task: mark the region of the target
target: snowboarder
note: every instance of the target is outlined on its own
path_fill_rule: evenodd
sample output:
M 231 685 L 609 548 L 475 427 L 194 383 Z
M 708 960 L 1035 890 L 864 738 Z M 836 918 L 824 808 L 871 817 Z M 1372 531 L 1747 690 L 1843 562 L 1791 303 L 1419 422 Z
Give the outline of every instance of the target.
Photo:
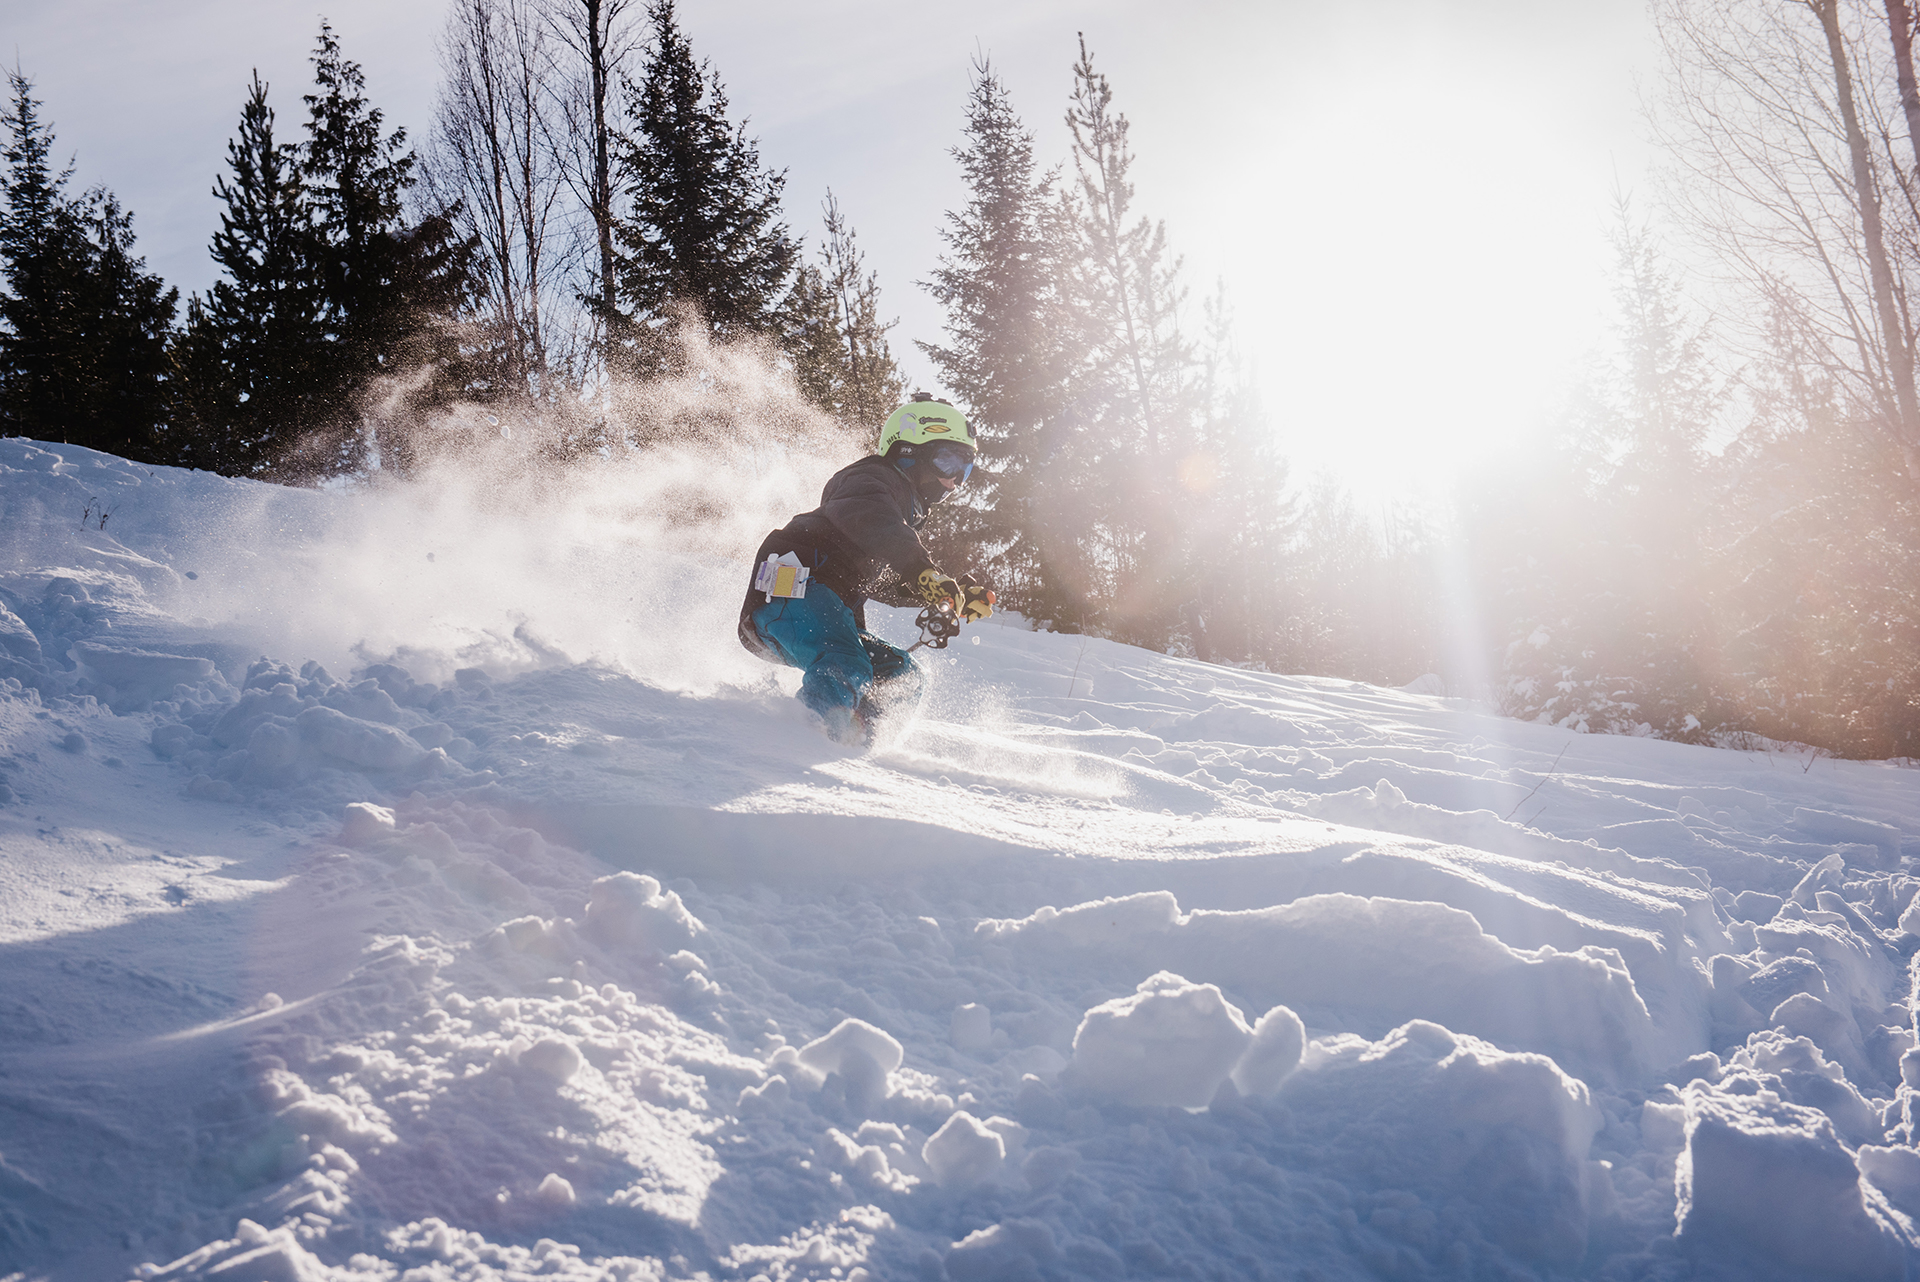
M 875 452 L 840 470 L 825 484 L 819 508 L 797 516 L 762 540 L 740 615 L 738 633 L 745 648 L 768 660 L 805 670 L 799 698 L 825 721 L 829 734 L 843 743 L 870 743 L 879 717 L 917 702 L 922 678 L 909 653 L 869 633 L 864 608 L 869 597 L 892 605 L 923 605 L 954 621 L 978 621 L 990 616 L 995 596 L 985 585 L 961 583 L 935 566 L 917 533 L 931 508 L 969 478 L 977 451 L 965 417 L 956 407 L 921 392 L 886 418 Z

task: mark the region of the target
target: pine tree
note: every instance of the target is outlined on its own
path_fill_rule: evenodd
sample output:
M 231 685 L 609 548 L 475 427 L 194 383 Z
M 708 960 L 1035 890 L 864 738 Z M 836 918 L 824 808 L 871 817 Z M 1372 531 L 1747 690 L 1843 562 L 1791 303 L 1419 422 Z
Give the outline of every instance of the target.
M 1663 267 L 1647 230 L 1634 224 L 1622 199 L 1611 238 L 1616 254 L 1619 355 L 1586 392 L 1564 442 L 1533 465 L 1533 474 L 1485 504 L 1479 540 L 1491 555 L 1483 576 L 1497 594 L 1499 660 L 1509 712 L 1585 730 L 1645 733 L 1700 742 L 1724 717 L 1709 671 L 1714 665 L 1703 538 L 1710 488 L 1700 444 L 1724 400 L 1706 360 L 1706 332 L 1685 322 L 1677 281 Z M 1523 562 L 1512 557 L 1513 548 L 1528 549 Z
M 326 400 L 290 468 L 299 475 L 321 475 L 364 466 L 375 450 L 383 467 L 405 467 L 414 447 L 408 438 L 419 406 L 446 396 L 477 375 L 456 358 L 457 346 L 444 332 L 459 301 L 470 296 L 477 245 L 456 235 L 452 210 L 440 210 L 415 226 L 405 222 L 406 192 L 415 184 L 415 161 L 402 128 L 383 136 L 383 113 L 366 100 L 363 68 L 346 58 L 329 24 L 323 23 L 313 61 L 317 92 L 304 96 L 310 114 L 301 159 L 328 342 L 326 363 L 316 374 Z M 404 381 L 414 389 L 401 395 L 398 382 L 376 397 L 372 383 L 385 376 Z
M 1072 238 L 1057 196 L 1055 172 L 1036 173 L 1033 138 L 1020 122 L 1004 84 L 988 61 L 976 61 L 962 146 L 954 148 L 970 193 L 964 209 L 949 213 L 942 237 L 947 247 L 927 289 L 947 310 L 947 345 L 919 344 L 968 414 L 985 464 L 959 504 L 950 501 L 936 510 L 935 551 L 951 567 L 976 554 L 1008 607 L 1061 631 L 1083 631 L 1098 613 L 1100 587 L 1085 557 L 1073 502 L 1072 458 L 1085 419 L 1068 391 L 1074 339 L 1058 277 Z
M 799 251 L 779 216 L 784 174 L 764 169 L 744 123 L 730 124 L 724 87 L 709 63 L 696 64 L 689 43 L 676 24 L 673 0 L 655 0 L 647 11 L 654 33 L 639 83 L 630 86 L 629 116 L 638 134 L 623 141 L 620 169 L 631 211 L 615 228 L 621 250 L 616 269 L 624 316 L 609 319 L 628 366 L 644 373 L 659 369 L 669 358 L 665 339 L 678 324 L 697 316 L 712 337 L 724 341 L 750 335 L 778 337 L 783 327 L 783 305 Z
M 1295 592 L 1293 544 L 1301 518 L 1289 493 L 1289 471 L 1276 434 L 1241 368 L 1223 283 L 1204 304 L 1205 340 L 1195 387 L 1203 412 L 1196 438 L 1172 476 L 1185 511 L 1181 526 L 1187 544 L 1185 593 L 1190 606 L 1185 620 L 1195 657 L 1202 659 L 1279 668 Z
M 165 462 L 169 446 L 162 433 L 168 392 L 166 346 L 179 298 L 133 256 L 132 217 L 101 187 L 76 200 L 64 195 L 71 170 L 54 173 L 49 162 L 54 136 L 40 119 L 30 80 L 12 72 L 5 179 L 0 179 L 0 322 L 0 420 L 12 432 L 71 442 L 138 459 Z
M 853 230 L 848 226 L 831 191 L 824 204 L 825 235 L 818 265 L 802 264 L 789 297 L 789 327 L 785 344 L 802 391 L 813 404 L 835 417 L 857 437 L 877 432 L 879 423 L 906 398 L 906 383 L 892 356 L 886 335 L 893 323 L 880 321 L 878 273 L 867 272 Z
M 844 354 L 838 306 L 823 268 L 803 260 L 796 269 L 786 302 L 782 346 L 792 364 L 795 382 L 806 401 L 837 417 L 845 380 Z
M 173 447 L 167 428 L 171 363 L 168 356 L 179 292 L 145 269 L 144 259 L 133 256 L 132 218 L 104 188 L 89 193 L 84 207 L 92 245 L 90 328 L 87 345 L 95 362 L 86 385 L 85 442 L 112 454 L 150 461 L 172 461 Z
M 195 299 L 176 353 L 183 386 L 178 412 L 190 429 L 188 446 L 193 464 L 235 475 L 261 474 L 296 447 L 302 435 L 333 412 L 324 394 L 328 378 L 337 377 L 327 345 L 325 300 L 297 146 L 276 140 L 267 87 L 255 73 L 237 135 L 228 145 L 229 174 L 217 178 L 213 192 L 225 205 L 210 251 L 224 273 L 203 302 Z
M 1113 499 L 1099 519 L 1112 544 L 1109 554 L 1126 585 L 1113 591 L 1115 633 L 1134 643 L 1165 649 L 1185 615 L 1188 631 L 1204 628 L 1193 608 L 1192 541 L 1184 517 L 1198 512 L 1177 483 L 1182 465 L 1194 454 L 1199 415 L 1197 361 L 1178 324 L 1186 293 L 1179 283 L 1180 262 L 1168 249 L 1165 225 L 1131 217 L 1133 195 L 1128 119 L 1113 109 L 1111 84 L 1095 68 L 1082 36 L 1068 116 L 1076 178 L 1068 209 L 1078 233 L 1079 253 L 1067 279 L 1092 363 L 1075 377 L 1083 403 L 1100 405 L 1098 430 L 1091 437 L 1101 443 L 1098 491 Z
M 1710 505 L 1703 441 L 1727 400 L 1707 358 L 1710 333 L 1704 324 L 1689 325 L 1682 310 L 1679 279 L 1664 267 L 1649 227 L 1634 224 L 1625 196 L 1618 198 L 1613 239 L 1621 279 L 1616 294 L 1623 318 L 1621 328 L 1626 368 L 1618 381 L 1624 392 L 1614 417 L 1626 448 L 1608 484 L 1625 562 L 1620 593 L 1625 602 L 1619 661 L 1632 672 L 1646 722 L 1664 737 L 1700 740 L 1720 714 L 1707 672 L 1714 644 L 1708 621 L 1703 536 Z
M 2 189 L 6 205 L 0 216 L 0 256 L 4 261 L 7 288 L 0 301 L 5 330 L 0 332 L 0 407 L 12 432 L 43 436 L 65 434 L 79 418 L 78 386 L 69 366 L 79 347 L 82 319 L 73 302 L 84 291 L 90 256 L 82 221 L 63 191 L 72 170 L 54 174 L 48 162 L 54 137 L 38 116 L 39 101 L 31 97 L 31 83 L 18 72 L 11 73 L 12 109 L 6 120 L 11 140 L 4 153 L 8 168 Z
M 169 414 L 170 462 L 178 466 L 248 476 L 260 470 L 236 447 L 232 426 L 240 420 L 242 402 L 237 395 L 234 371 L 229 367 L 220 334 L 207 312 L 206 300 L 198 294 L 190 295 L 184 319 L 170 345 Z
M 1727 726 L 1775 739 L 1806 743 L 1848 758 L 1920 757 L 1920 576 L 1910 550 L 1920 545 L 1920 501 L 1902 467 L 1900 450 L 1848 394 L 1844 372 L 1835 372 L 1805 340 L 1804 318 L 1791 303 L 1778 299 L 1770 327 L 1771 348 L 1746 380 L 1755 414 L 1711 466 L 1705 562 L 1716 642 L 1711 658 Z

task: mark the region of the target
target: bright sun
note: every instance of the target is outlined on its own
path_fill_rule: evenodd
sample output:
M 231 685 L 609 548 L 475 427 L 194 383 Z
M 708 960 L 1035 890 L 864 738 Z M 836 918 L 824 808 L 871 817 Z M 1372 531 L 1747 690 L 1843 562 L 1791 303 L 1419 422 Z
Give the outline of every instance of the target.
M 1623 185 L 1637 172 L 1630 66 L 1593 64 L 1585 74 L 1612 89 L 1610 106 L 1567 105 L 1577 95 L 1524 50 L 1434 21 L 1402 25 L 1344 29 L 1323 42 L 1321 58 L 1291 58 L 1281 92 L 1249 84 L 1238 129 L 1187 151 L 1178 166 L 1177 203 L 1164 209 L 1200 292 L 1223 275 L 1239 316 L 1239 338 L 1300 481 L 1324 469 L 1368 502 L 1437 496 L 1462 474 L 1548 425 L 1571 377 L 1606 340 L 1609 251 L 1605 236 L 1617 163 Z

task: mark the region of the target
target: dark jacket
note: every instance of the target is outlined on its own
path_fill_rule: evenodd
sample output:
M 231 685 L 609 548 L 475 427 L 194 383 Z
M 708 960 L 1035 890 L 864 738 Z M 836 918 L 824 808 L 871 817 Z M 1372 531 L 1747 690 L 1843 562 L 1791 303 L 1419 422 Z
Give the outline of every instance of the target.
M 866 629 L 865 604 L 869 597 L 893 605 L 919 604 L 919 597 L 908 587 L 933 563 L 917 534 L 929 510 L 901 470 L 882 456 L 872 454 L 838 471 L 825 485 L 818 509 L 794 517 L 787 525 L 767 535 L 755 555 L 737 630 L 742 644 L 754 654 L 769 658 L 749 616 L 768 598 L 751 586 L 759 566 L 770 556 L 791 551 L 810 569 L 809 586 L 828 586 L 851 609 L 860 628 Z

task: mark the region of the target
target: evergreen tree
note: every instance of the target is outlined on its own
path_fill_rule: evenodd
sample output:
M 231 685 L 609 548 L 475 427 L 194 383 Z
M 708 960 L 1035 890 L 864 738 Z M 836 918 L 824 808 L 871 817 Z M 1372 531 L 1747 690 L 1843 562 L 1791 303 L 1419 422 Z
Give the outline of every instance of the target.
M 31 96 L 31 84 L 17 72 L 9 74 L 13 107 L 6 119 L 11 141 L 5 151 L 4 211 L 0 213 L 0 255 L 4 261 L 7 288 L 0 304 L 5 330 L 0 332 L 0 407 L 13 433 L 62 436 L 78 421 L 78 383 L 70 366 L 79 346 L 83 319 L 74 302 L 85 293 L 90 255 L 83 220 L 64 191 L 72 170 L 54 174 L 48 162 L 54 137 L 38 116 L 39 102 Z
M 1612 238 L 1616 253 L 1619 356 L 1586 393 L 1568 436 L 1519 486 L 1525 495 L 1497 494 L 1483 505 L 1478 539 L 1491 556 L 1483 578 L 1495 588 L 1505 697 L 1511 713 L 1590 731 L 1635 732 L 1699 741 L 1726 718 L 1709 672 L 1714 665 L 1703 533 L 1710 489 L 1700 445 L 1724 400 L 1706 361 L 1706 331 L 1685 322 L 1676 281 L 1663 269 L 1647 229 L 1635 226 L 1622 200 Z M 1516 546 L 1529 549 L 1524 563 L 1510 555 Z
M 197 293 L 189 297 L 184 320 L 170 344 L 169 434 L 172 444 L 169 461 L 176 465 L 239 475 L 254 475 L 258 470 L 251 461 L 242 457 L 232 431 L 241 411 L 233 369 L 229 367 L 220 333 L 208 314 L 206 300 Z
M 785 304 L 786 317 L 782 345 L 790 360 L 798 388 L 808 402 L 830 414 L 838 415 L 845 382 L 844 354 L 838 305 L 823 268 L 803 260 L 798 266 Z
M 1223 283 L 1205 303 L 1206 337 L 1196 388 L 1203 414 L 1196 440 L 1172 476 L 1185 513 L 1180 525 L 1188 546 L 1184 567 L 1189 608 L 1185 621 L 1194 655 L 1202 660 L 1252 664 L 1275 670 L 1282 665 L 1291 606 L 1297 596 L 1293 547 L 1301 517 L 1288 493 L 1289 473 L 1277 436 L 1241 371 Z
M 176 354 L 184 389 L 178 408 L 183 424 L 190 423 L 189 448 L 193 464 L 235 475 L 261 474 L 293 449 L 306 431 L 325 421 L 331 410 L 324 392 L 335 372 L 325 326 L 325 298 L 296 145 L 277 141 L 266 87 L 255 73 L 238 134 L 228 145 L 229 176 L 218 177 L 213 191 L 225 207 L 210 250 L 224 273 L 203 302 L 194 299 Z
M 1902 468 L 1900 450 L 1847 397 L 1844 383 L 1802 344 L 1798 317 L 1783 313 L 1773 318 L 1773 352 L 1749 382 L 1755 416 L 1718 459 L 1706 558 L 1717 644 L 1710 654 L 1728 725 L 1775 739 L 1806 743 L 1849 758 L 1920 757 L 1920 574 L 1911 550 L 1920 544 L 1920 501 Z
M 1308 493 L 1286 565 L 1287 580 L 1272 585 L 1289 603 L 1292 613 L 1275 639 L 1283 670 L 1308 672 L 1397 686 L 1440 668 L 1438 541 L 1430 523 L 1418 514 L 1389 508 L 1373 518 L 1359 508 L 1349 493 L 1323 480 Z
M 622 147 L 621 175 L 631 212 L 616 224 L 618 293 L 628 311 L 608 320 L 630 368 L 649 373 L 668 360 L 666 338 L 678 324 L 697 316 L 712 337 L 724 341 L 748 335 L 779 336 L 798 248 L 779 219 L 784 174 L 764 169 L 744 124 L 729 123 L 724 86 L 709 64 L 695 62 L 690 45 L 676 23 L 672 0 L 654 0 L 648 10 L 653 37 L 639 83 L 629 85 L 629 117 L 638 131 Z
M 836 418 L 857 437 L 877 433 L 879 423 L 906 398 L 906 383 L 892 356 L 885 334 L 893 323 L 880 321 L 878 274 L 867 272 L 853 230 L 847 225 L 830 191 L 824 206 L 825 235 L 818 266 L 802 263 L 789 297 L 787 347 L 800 388 L 810 401 Z
M 0 181 L 0 337 L 0 419 L 11 432 L 67 441 L 147 461 L 166 461 L 167 343 L 179 297 L 134 256 L 131 217 L 105 189 L 95 188 L 77 201 L 64 194 L 72 170 L 55 173 L 49 163 L 54 135 L 40 120 L 30 81 L 16 71 L 8 76 L 13 97 L 7 117 L 6 173 Z
M 1062 216 L 1054 172 L 1036 172 L 1032 135 L 1021 123 L 998 75 L 985 60 L 975 62 L 963 144 L 953 150 L 968 184 L 968 202 L 950 214 L 941 235 L 947 247 L 927 289 L 947 310 L 947 345 L 919 344 L 968 413 L 985 465 L 965 492 L 965 501 L 936 508 L 935 552 L 950 568 L 977 556 L 1008 607 L 1061 631 L 1083 631 L 1098 610 L 1101 589 L 1086 558 L 1072 503 L 1071 460 L 1084 419 L 1068 388 L 1074 334 L 1059 284 L 1060 266 L 1071 245 L 1071 228 Z
M 383 135 L 383 113 L 366 100 L 363 68 L 346 58 L 330 25 L 323 22 L 313 61 L 317 92 L 304 96 L 310 115 L 300 159 L 311 229 L 314 276 L 320 285 L 327 345 L 315 380 L 323 398 L 297 455 L 282 464 L 291 475 L 312 477 L 365 466 L 376 453 L 382 467 L 405 470 L 414 454 L 412 431 L 421 408 L 463 393 L 486 376 L 450 330 L 457 310 L 472 297 L 477 243 L 455 231 L 457 209 L 435 211 L 416 225 L 406 223 L 406 194 L 415 183 L 415 159 L 402 128 Z
M 84 309 L 91 322 L 83 350 L 89 353 L 92 376 L 84 381 L 85 410 L 82 431 L 92 438 L 82 441 L 107 452 L 148 461 L 171 461 L 175 446 L 167 428 L 171 363 L 168 355 L 179 291 L 145 269 L 144 259 L 133 255 L 132 217 L 104 187 L 88 193 L 84 206 L 91 244 L 90 305 Z
M 362 67 L 345 58 L 331 25 L 323 21 L 314 56 L 316 92 L 303 96 L 310 113 L 301 164 L 312 228 L 314 266 L 321 288 L 329 342 L 318 382 L 329 402 L 320 420 L 309 427 L 296 471 L 322 474 L 361 466 L 369 443 L 361 431 L 360 408 L 367 383 L 378 375 L 400 373 L 398 348 L 419 319 L 402 283 L 408 271 L 403 202 L 416 165 L 403 128 L 383 137 L 383 113 L 367 101 Z
M 1644 722 L 1664 737 L 1700 741 L 1723 714 L 1709 674 L 1715 642 L 1708 615 L 1704 530 L 1713 503 L 1703 443 L 1727 399 L 1708 359 L 1709 332 L 1705 324 L 1689 324 L 1682 309 L 1679 280 L 1664 267 L 1649 228 L 1634 224 L 1627 200 L 1618 198 L 1613 236 L 1620 281 L 1615 293 L 1620 310 L 1624 368 L 1614 381 L 1622 391 L 1612 410 L 1613 437 L 1625 445 L 1606 487 L 1622 557 L 1616 662 L 1632 675 Z
M 1205 627 L 1195 610 L 1191 517 L 1201 513 L 1178 483 L 1182 468 L 1195 454 L 1200 413 L 1197 359 L 1179 324 L 1186 293 L 1179 283 L 1180 262 L 1168 249 L 1165 225 L 1130 216 L 1134 192 L 1127 118 L 1113 109 L 1111 85 L 1094 64 L 1082 36 L 1068 123 L 1077 181 L 1067 207 L 1078 234 L 1078 253 L 1067 279 L 1090 364 L 1075 375 L 1081 401 L 1090 415 L 1098 405 L 1098 429 L 1087 434 L 1089 446 L 1098 445 L 1093 492 L 1109 497 L 1105 510 L 1088 523 L 1109 532 L 1107 559 L 1117 567 L 1112 623 L 1118 636 L 1164 650 L 1185 617 L 1188 635 Z

